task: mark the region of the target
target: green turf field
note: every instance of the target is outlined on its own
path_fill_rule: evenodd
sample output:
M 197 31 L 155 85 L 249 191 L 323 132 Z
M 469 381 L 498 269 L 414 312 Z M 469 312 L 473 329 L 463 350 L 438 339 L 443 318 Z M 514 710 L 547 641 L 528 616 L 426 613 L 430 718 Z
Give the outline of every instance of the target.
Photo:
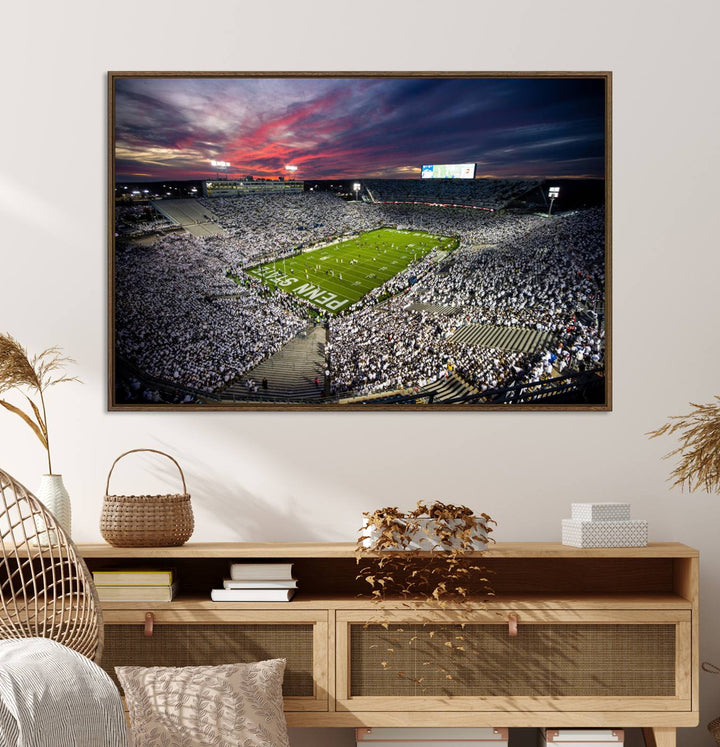
M 414 261 L 419 260 L 434 249 L 450 250 L 455 247 L 456 239 L 421 232 L 390 229 L 379 229 L 318 249 L 314 249 L 286 259 L 268 263 L 246 270 L 249 274 L 261 280 L 267 285 L 306 299 L 319 309 L 335 314 L 351 306 L 374 288 L 381 285 L 404 269 Z

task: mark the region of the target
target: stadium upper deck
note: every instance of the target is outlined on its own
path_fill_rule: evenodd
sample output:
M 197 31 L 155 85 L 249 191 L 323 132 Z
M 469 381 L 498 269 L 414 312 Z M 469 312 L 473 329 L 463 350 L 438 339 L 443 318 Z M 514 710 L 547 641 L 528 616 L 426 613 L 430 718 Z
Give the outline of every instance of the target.
M 202 194 L 207 197 L 237 197 L 252 194 L 288 194 L 299 193 L 304 190 L 304 182 L 296 180 L 289 181 L 281 180 L 237 179 L 216 179 L 202 181 Z
M 374 202 L 399 202 L 455 205 L 495 210 L 500 209 L 512 201 L 536 188 L 541 184 L 541 180 L 521 179 L 435 179 L 380 180 L 368 179 L 361 182 L 370 200 Z

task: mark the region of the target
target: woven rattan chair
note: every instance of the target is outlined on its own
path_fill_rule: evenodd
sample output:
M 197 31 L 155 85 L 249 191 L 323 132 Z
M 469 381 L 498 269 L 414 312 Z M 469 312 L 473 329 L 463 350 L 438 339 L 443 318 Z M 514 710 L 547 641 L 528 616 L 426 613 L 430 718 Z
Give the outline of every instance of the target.
M 90 574 L 76 547 L 53 516 L 37 498 L 9 475 L 0 470 L 0 591 L 0 639 L 47 638 L 65 645 L 99 664 L 103 643 L 103 629 L 100 603 Z

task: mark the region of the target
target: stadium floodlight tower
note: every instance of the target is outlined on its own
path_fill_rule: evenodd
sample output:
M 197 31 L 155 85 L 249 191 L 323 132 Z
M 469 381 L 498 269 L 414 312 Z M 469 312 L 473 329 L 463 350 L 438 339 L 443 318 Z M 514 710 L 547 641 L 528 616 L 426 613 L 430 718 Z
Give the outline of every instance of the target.
M 548 191 L 548 195 L 550 202 L 548 213 L 548 217 L 552 216 L 551 215 L 554 200 L 559 197 L 560 187 L 550 187 Z
M 353 182 L 353 190 L 355 194 L 355 200 L 359 200 L 359 195 L 361 188 L 361 183 L 357 182 Z
M 227 171 L 230 167 L 231 164 L 227 161 L 211 159 L 210 162 L 211 166 L 216 169 L 216 177 L 219 179 L 223 178 L 227 178 Z M 226 175 L 223 177 L 220 175 L 222 174 Z
M 285 166 L 285 170 L 290 173 L 291 177 L 295 179 L 295 174 L 298 170 L 298 166 L 290 164 L 289 164 Z

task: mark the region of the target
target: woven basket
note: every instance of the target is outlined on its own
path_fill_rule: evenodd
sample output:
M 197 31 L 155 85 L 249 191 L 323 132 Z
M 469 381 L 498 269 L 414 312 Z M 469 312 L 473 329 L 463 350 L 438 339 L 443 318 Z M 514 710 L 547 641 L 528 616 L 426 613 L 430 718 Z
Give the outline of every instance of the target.
M 115 459 L 109 471 L 100 522 L 101 535 L 110 544 L 116 547 L 154 547 L 177 546 L 184 544 L 191 537 L 194 527 L 194 522 L 190 498 L 187 492 L 184 475 L 177 461 L 166 453 L 153 449 L 134 449 L 124 453 Z M 118 461 L 129 454 L 137 452 L 151 452 L 163 455 L 172 461 L 178 468 L 182 480 L 183 494 L 147 495 L 109 495 L 109 488 L 111 475 Z

